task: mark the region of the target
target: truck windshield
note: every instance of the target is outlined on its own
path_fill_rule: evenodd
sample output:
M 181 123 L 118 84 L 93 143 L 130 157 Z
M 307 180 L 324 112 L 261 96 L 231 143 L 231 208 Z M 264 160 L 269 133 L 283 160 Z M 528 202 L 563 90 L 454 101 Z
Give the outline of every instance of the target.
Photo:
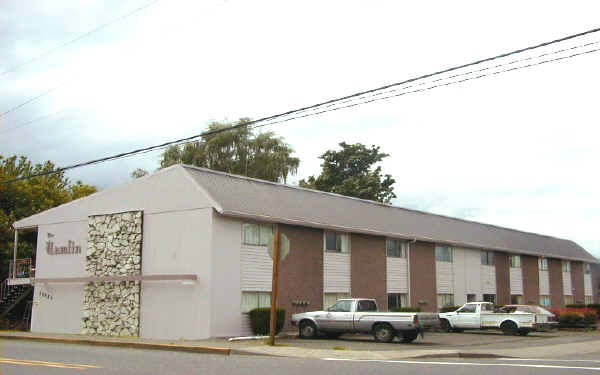
M 332 306 L 328 309 L 328 311 L 333 312 L 350 312 L 351 310 L 352 301 L 348 300 L 342 300 L 338 301 Z

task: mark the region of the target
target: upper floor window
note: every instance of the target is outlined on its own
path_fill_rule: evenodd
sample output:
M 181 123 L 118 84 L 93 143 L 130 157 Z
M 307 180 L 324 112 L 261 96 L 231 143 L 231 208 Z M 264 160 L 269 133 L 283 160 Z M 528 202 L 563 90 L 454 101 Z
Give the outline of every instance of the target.
M 247 245 L 262 246 L 267 246 L 272 237 L 273 233 L 273 224 L 243 223 L 243 244 Z
M 571 265 L 570 261 L 562 261 L 562 271 L 565 272 L 570 272 L 571 270 Z
M 324 242 L 325 251 L 332 252 L 336 252 L 347 253 L 349 249 L 349 238 L 348 234 L 337 232 L 329 231 L 325 231 L 324 238 Z
M 494 252 L 490 251 L 481 251 L 481 264 L 484 265 L 488 265 L 490 266 L 494 265 Z
M 591 274 L 591 264 L 587 263 L 584 263 L 584 273 L 587 274 Z
M 406 258 L 407 254 L 407 242 L 395 239 L 389 239 L 386 241 L 387 255 L 389 257 L 393 257 Z
M 435 247 L 436 259 L 437 261 L 450 262 L 454 261 L 453 260 L 452 253 L 452 248 L 448 246 L 442 246 L 438 245 Z
M 513 268 L 521 268 L 520 257 L 519 255 L 512 255 L 510 256 L 509 257 L 510 263 L 510 267 Z
M 539 270 L 543 271 L 547 271 L 548 269 L 548 259 L 546 258 L 539 258 Z

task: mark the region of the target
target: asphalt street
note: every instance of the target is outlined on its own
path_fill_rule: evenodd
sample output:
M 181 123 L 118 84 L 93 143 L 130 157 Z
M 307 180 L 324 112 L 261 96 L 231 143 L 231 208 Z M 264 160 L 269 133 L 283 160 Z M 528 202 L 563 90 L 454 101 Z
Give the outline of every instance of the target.
M 600 373 L 600 353 L 583 356 L 579 358 L 562 358 L 538 360 L 534 358 L 521 360 L 511 359 L 469 359 L 377 361 L 312 359 L 301 359 L 234 355 L 228 356 L 149 350 L 81 345 L 45 343 L 25 341 L 1 340 L 0 345 L 0 375 L 55 374 L 140 374 L 181 375 L 202 374 L 263 375 L 269 373 L 299 375 L 328 373 L 326 374 L 362 375 L 366 373 L 389 374 L 416 374 L 420 375 L 435 374 L 451 375 L 456 374 L 505 374 L 510 371 L 511 375 L 526 374 L 587 374 Z

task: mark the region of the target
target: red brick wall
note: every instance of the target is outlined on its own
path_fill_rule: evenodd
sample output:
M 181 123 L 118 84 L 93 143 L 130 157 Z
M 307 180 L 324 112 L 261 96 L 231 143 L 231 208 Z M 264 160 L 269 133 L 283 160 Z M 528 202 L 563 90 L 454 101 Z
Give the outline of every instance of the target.
M 557 308 L 564 307 L 564 297 L 562 275 L 562 262 L 560 259 L 548 258 L 548 265 L 550 284 L 550 290 L 552 306 L 553 308 Z
M 381 311 L 387 311 L 386 260 L 386 241 L 384 237 L 379 237 L 357 234 L 351 234 L 351 297 L 375 298 Z
M 539 268 L 538 257 L 534 256 L 522 255 L 521 258 L 521 262 L 523 277 L 523 302 L 526 304 L 538 304 L 540 292 L 539 291 Z
M 574 302 L 578 304 L 579 303 L 585 303 L 585 298 L 583 266 L 583 262 L 571 261 L 571 279 L 573 291 Z
M 287 236 L 290 242 L 290 253 L 280 264 L 280 272 L 278 305 L 286 309 L 286 327 L 288 326 L 291 315 L 296 313 L 322 309 L 323 299 L 323 230 L 317 229 L 279 224 L 279 230 Z M 310 301 L 310 305 L 292 305 L 293 300 L 301 300 Z
M 435 245 L 431 243 L 422 242 L 410 243 L 410 253 L 409 257 L 410 267 L 410 290 L 411 306 L 417 307 L 420 306 L 423 311 L 437 312 L 437 299 L 436 276 L 435 253 Z M 425 304 L 419 304 L 419 300 L 427 303 Z
M 495 252 L 494 255 L 495 270 L 496 274 L 496 279 L 497 303 L 502 305 L 511 303 L 510 296 L 510 282 L 509 261 L 508 254 L 499 252 Z

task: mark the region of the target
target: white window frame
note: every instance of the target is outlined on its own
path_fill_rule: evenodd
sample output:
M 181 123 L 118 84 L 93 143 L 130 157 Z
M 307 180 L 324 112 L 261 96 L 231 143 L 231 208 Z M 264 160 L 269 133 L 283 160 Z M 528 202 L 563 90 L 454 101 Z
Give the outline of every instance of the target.
M 572 262 L 563 260 L 562 263 L 562 272 L 571 272 L 571 263 Z
M 391 308 L 389 302 L 390 298 L 394 298 L 398 303 L 399 301 L 399 306 L 395 306 L 401 308 L 405 307 L 409 307 L 408 298 L 408 294 L 406 293 L 389 293 L 387 294 L 388 300 L 388 312 Z
M 551 297 L 550 295 L 540 295 L 540 305 L 543 307 L 551 307 L 552 304 Z
M 325 252 L 338 253 L 350 253 L 350 237 L 348 233 L 333 231 L 329 231 L 325 230 L 323 233 L 323 248 Z M 340 237 L 340 250 L 334 249 L 327 249 L 327 234 L 333 234 Z
M 268 242 L 273 235 L 274 231 L 274 225 L 266 223 L 247 222 L 242 224 L 242 245 L 249 246 L 268 246 Z M 258 231 L 258 241 L 250 241 L 246 238 L 246 234 L 247 228 L 251 227 L 256 227 Z M 262 236 L 264 230 L 266 238 Z M 271 233 L 269 235 L 269 229 Z
M 252 310 L 256 308 L 271 308 L 271 292 L 247 291 L 242 291 L 241 309 L 242 313 L 247 314 Z M 256 297 L 256 304 L 252 303 L 255 301 L 249 301 L 249 298 L 253 298 Z
M 564 302 L 565 306 L 567 305 L 571 305 L 575 303 L 575 300 L 573 295 L 564 295 Z
M 453 263 L 453 248 L 450 246 L 440 245 L 436 245 L 435 248 L 435 257 L 436 261 Z M 442 254 L 441 251 L 443 250 L 448 252 L 446 254 Z
M 407 258 L 408 247 L 408 243 L 403 240 L 387 238 L 386 243 L 386 256 L 393 258 Z M 396 253 L 399 251 L 399 255 Z
M 438 293 L 437 296 L 438 309 L 445 307 L 451 306 L 455 306 L 454 298 L 454 294 L 446 293 Z
M 541 271 L 548 271 L 548 259 L 546 258 L 541 257 L 538 261 L 539 269 Z
M 587 295 L 585 296 L 584 297 L 584 301 L 586 305 L 589 305 L 594 303 L 594 299 L 593 296 Z
M 521 268 L 521 259 L 520 255 L 510 255 L 509 260 L 510 269 L 511 268 Z

